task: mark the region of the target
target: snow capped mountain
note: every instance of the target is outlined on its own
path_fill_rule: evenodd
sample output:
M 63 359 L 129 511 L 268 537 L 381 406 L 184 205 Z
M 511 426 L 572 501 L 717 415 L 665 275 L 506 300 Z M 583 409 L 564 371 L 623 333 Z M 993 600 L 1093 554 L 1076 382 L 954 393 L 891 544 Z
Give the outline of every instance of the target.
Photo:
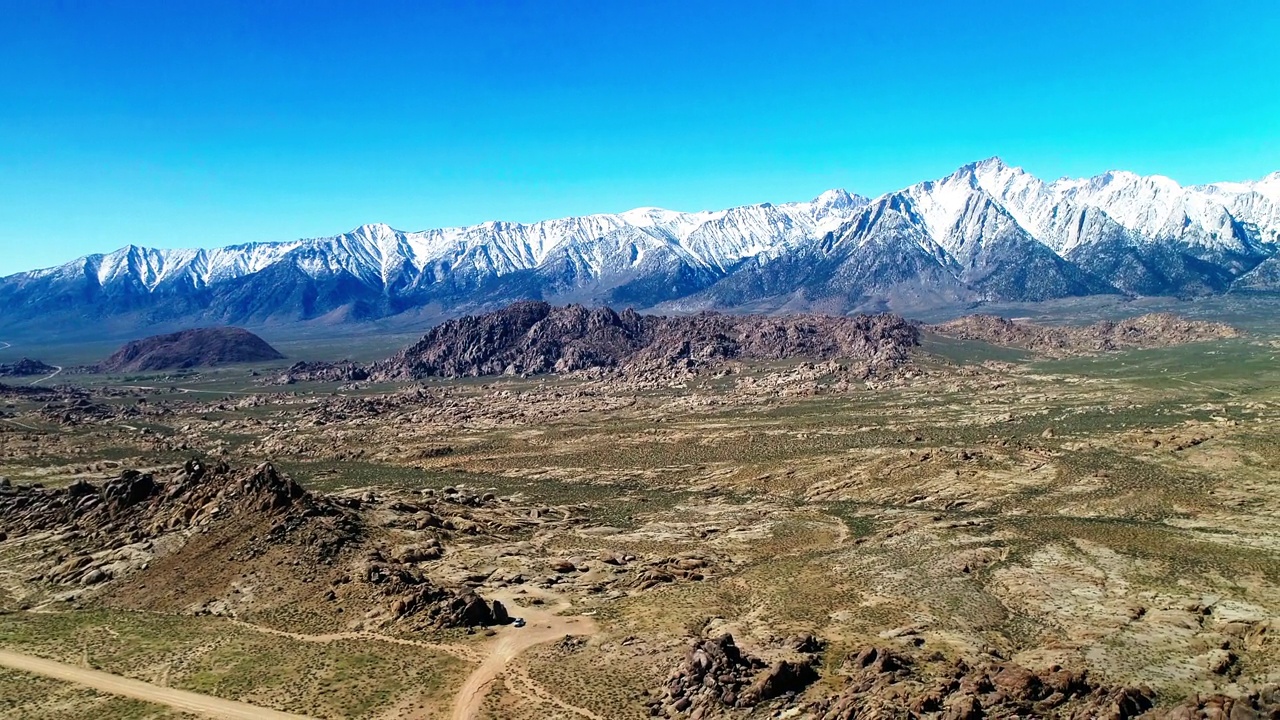
M 0 280 L 1 325 L 23 325 L 55 313 L 73 320 L 126 315 L 150 321 L 197 319 L 242 322 L 312 318 L 341 311 L 344 318 L 378 318 L 425 306 L 460 309 L 526 298 L 655 305 L 772 308 L 810 306 L 831 310 L 993 300 L 1034 300 L 1099 293 L 1174 294 L 1280 289 L 1280 259 L 1272 260 L 1280 243 L 1280 171 L 1259 180 L 1183 187 L 1169 178 L 1115 171 L 1088 178 L 1047 182 L 993 157 L 872 200 L 834 189 L 810 201 L 745 206 L 716 211 L 680 212 L 653 207 L 525 224 L 494 221 L 473 226 L 406 232 L 374 223 L 331 237 L 275 243 L 251 243 L 209 250 L 163 250 L 132 246 Z
M 1003 203 L 1024 227 L 1061 254 L 1089 240 L 1073 230 L 1073 221 L 1078 221 L 1084 208 L 1096 209 L 1135 236 L 1151 242 L 1181 245 L 1205 254 L 1237 253 L 1247 255 L 1267 254 L 1262 246 L 1275 242 L 1280 215 L 1275 214 L 1275 201 L 1264 194 L 1273 190 L 1267 179 L 1258 183 L 1221 183 L 1216 185 L 1183 187 L 1173 180 L 1160 175 L 1142 176 L 1127 171 L 1112 171 L 1087 179 L 1061 179 L 1048 185 L 1018 168 L 1010 168 L 996 157 L 964 168 L 974 176 L 976 183 Z M 1269 228 L 1269 235 L 1243 227 L 1242 221 Z

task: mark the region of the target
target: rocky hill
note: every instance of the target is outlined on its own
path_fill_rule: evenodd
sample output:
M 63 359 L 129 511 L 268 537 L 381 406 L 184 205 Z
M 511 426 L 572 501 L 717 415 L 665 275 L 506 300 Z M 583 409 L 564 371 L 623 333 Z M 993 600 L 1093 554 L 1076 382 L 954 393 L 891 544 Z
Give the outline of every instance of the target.
M 15 363 L 0 363 L 0 377 L 19 377 L 44 376 L 55 372 L 57 368 L 40 361 L 27 358 L 23 358 Z
M 501 603 L 488 603 L 468 587 L 443 586 L 429 579 L 418 564 L 441 556 L 442 519 L 428 511 L 438 505 L 414 506 L 431 531 L 422 546 L 393 552 L 384 546 L 387 520 L 370 510 L 377 502 L 313 494 L 268 464 L 241 470 L 193 459 L 164 476 L 127 469 L 117 478 L 99 484 L 82 480 L 58 489 L 0 481 L 0 540 L 53 534 L 33 582 L 74 594 L 93 593 L 109 605 L 152 611 L 236 616 L 246 611 L 288 607 L 323 618 L 341 612 L 338 597 L 365 610 L 364 617 L 419 628 L 465 627 L 500 624 L 508 620 Z M 272 584 L 274 591 L 257 598 L 241 593 L 243 583 L 259 582 Z M 497 502 L 478 502 L 453 513 L 493 512 Z M 327 594 L 316 590 L 315 577 L 326 577 Z M 395 512 L 382 512 L 394 521 Z M 440 501 L 442 511 L 452 506 Z
M 284 355 L 256 335 L 240 328 L 228 327 L 192 329 L 170 334 L 154 336 L 130 342 L 110 357 L 95 366 L 95 371 L 107 373 L 154 371 L 215 366 L 235 363 L 262 362 L 284 359 Z
M 1192 320 L 1168 313 L 1153 313 L 1117 321 L 1101 321 L 1085 326 L 1045 326 L 1023 321 L 1011 320 L 992 315 L 970 315 L 948 322 L 924 327 L 927 331 L 967 340 L 976 340 L 1002 346 L 1021 348 L 1048 355 L 1063 355 L 1140 348 L 1163 347 L 1216 339 L 1240 337 L 1242 333 L 1238 329 L 1222 323 Z
M 609 308 L 589 309 L 579 305 L 555 307 L 543 302 L 518 302 L 496 312 L 449 321 L 431 330 L 421 341 L 371 368 L 370 377 L 385 380 L 513 374 L 563 373 L 594 368 L 693 368 L 733 359 L 847 359 L 871 365 L 895 365 L 906 361 L 909 349 L 919 343 L 915 326 L 894 315 L 861 315 L 846 317 L 799 315 L 782 317 L 738 316 L 707 312 L 681 317 L 642 315 L 629 309 L 619 313 Z

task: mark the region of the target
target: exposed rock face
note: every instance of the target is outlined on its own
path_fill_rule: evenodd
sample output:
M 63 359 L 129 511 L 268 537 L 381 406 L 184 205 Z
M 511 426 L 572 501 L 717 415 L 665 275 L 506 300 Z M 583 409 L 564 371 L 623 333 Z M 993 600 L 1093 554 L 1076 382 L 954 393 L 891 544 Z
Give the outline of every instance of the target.
M 133 542 L 157 536 L 169 530 L 192 527 L 217 519 L 247 513 L 296 518 L 306 515 L 339 514 L 339 510 L 311 496 L 292 480 L 278 474 L 268 463 L 246 472 L 235 472 L 223 463 L 210 468 L 198 460 L 191 460 L 177 473 L 163 481 L 134 470 L 126 470 L 117 478 L 98 485 L 80 480 L 64 488 L 47 489 L 28 486 L 12 487 L 0 493 L 0 526 L 13 537 L 42 531 L 75 529 L 85 538 L 110 540 L 113 536 Z
M 297 382 L 357 382 L 367 380 L 369 376 L 368 368 L 360 364 L 347 360 L 334 363 L 319 361 L 305 361 L 296 363 L 285 371 L 277 380 L 275 384 L 291 384 Z
M 44 376 L 55 372 L 57 368 L 46 364 L 40 361 L 27 358 L 23 358 L 15 363 L 0 363 L 0 377 L 19 377 Z
M 151 474 L 129 470 L 105 483 L 76 482 L 64 488 L 49 489 L 31 486 L 0 488 L 0 531 L 14 538 L 41 532 L 55 533 L 65 544 L 57 561 L 43 572 L 42 580 L 57 586 L 90 586 L 145 570 L 157 554 L 159 542 L 173 548 L 172 538 L 225 536 L 212 557 L 196 543 L 178 541 L 174 556 L 167 558 L 177 576 L 153 567 L 161 587 L 173 588 L 175 578 L 199 577 L 213 563 L 225 568 L 227 559 L 242 563 L 284 546 L 296 548 L 297 553 L 322 560 L 332 558 L 361 537 L 359 519 L 328 502 L 311 495 L 267 464 L 240 473 L 221 463 L 212 467 L 193 459 L 167 478 L 158 479 Z M 159 595 L 153 591 L 146 591 L 153 600 Z
M 664 698 L 650 705 L 654 714 L 665 713 L 669 716 L 679 716 L 687 713 L 701 717 L 717 708 L 747 708 L 789 693 L 800 693 L 819 676 L 814 668 L 817 658 L 813 655 L 775 662 L 770 666 L 760 659 L 744 654 L 737 646 L 732 636 L 727 634 L 717 638 L 695 641 L 691 646 L 683 662 L 672 670 L 668 678 Z
M 415 625 L 431 628 L 465 628 L 505 624 L 510 618 L 495 615 L 493 606 L 472 590 L 460 591 L 439 587 L 419 575 L 417 579 L 419 587 L 412 592 L 394 601 L 391 606 L 391 613 L 394 618 Z
M 650 703 L 651 715 L 694 718 L 729 716 L 774 700 L 793 709 L 783 714 L 825 720 L 852 720 L 864 718 L 936 718 L 947 720 L 1005 719 L 1034 717 L 1131 719 L 1140 717 L 1185 720 L 1196 718 L 1280 718 L 1280 688 L 1270 687 L 1243 697 L 1196 696 L 1169 710 L 1156 710 L 1155 692 L 1146 686 L 1112 685 L 1092 679 L 1087 673 L 1058 668 L 1036 671 L 1011 662 L 971 665 L 962 660 L 921 664 L 910 657 L 882 647 L 867 647 L 848 656 L 838 669 L 845 685 L 838 693 L 819 700 L 806 700 L 802 695 L 818 678 L 816 667 L 823 644 L 800 637 L 792 647 L 815 652 L 767 663 L 743 653 L 728 634 L 717 638 L 693 642 L 684 660 L 669 675 L 662 699 Z
M 841 670 L 847 681 L 841 693 L 815 703 L 809 709 L 819 720 L 850 720 L 867 717 L 940 717 L 949 720 L 988 718 L 1043 717 L 1110 718 L 1117 720 L 1137 717 L 1154 706 L 1154 692 L 1147 687 L 1116 687 L 1094 682 L 1085 674 L 1056 668 L 1036 673 L 1013 662 L 972 667 L 961 660 L 936 672 L 916 667 L 912 660 L 887 649 L 871 647 L 849 657 Z
M 1192 320 L 1168 313 L 1153 313 L 1118 321 L 1101 321 L 1084 327 L 1046 326 L 1020 321 L 1014 321 L 991 315 L 971 315 L 944 323 L 924 327 L 927 331 L 968 340 L 977 340 L 1003 346 L 1023 348 L 1042 354 L 1060 355 L 1140 348 L 1162 347 L 1216 339 L 1241 337 L 1242 333 L 1235 328 L 1221 323 Z
M 919 343 L 916 327 L 893 315 L 839 317 L 810 315 L 778 317 L 739 316 L 709 313 L 680 317 L 641 315 L 629 309 L 619 313 L 607 308 L 590 309 L 580 306 L 555 307 L 543 302 L 519 302 L 496 312 L 449 321 L 430 331 L 419 343 L 372 367 L 371 376 L 380 380 L 515 374 L 563 373 L 593 368 L 699 367 L 730 359 L 845 358 L 881 366 L 905 362 L 909 349 Z
M 817 679 L 818 675 L 809 661 L 779 660 L 774 663 L 763 673 L 758 676 L 739 696 L 739 703 L 744 706 L 751 706 L 790 693 L 799 692 Z
M 1257 691 L 1241 698 L 1233 698 L 1218 694 L 1210 696 L 1196 696 L 1169 711 L 1164 717 L 1168 720 L 1198 720 L 1202 718 L 1228 718 L 1232 720 L 1260 720 L 1280 717 L 1280 686 L 1272 686 L 1261 691 Z
M 97 371 L 107 373 L 153 371 L 201 367 L 250 362 L 263 362 L 284 359 L 283 355 L 259 337 L 243 329 L 231 327 L 215 327 L 194 329 L 132 341 L 95 367 Z
M 275 584 L 273 593 L 290 592 L 292 601 L 336 609 L 340 600 L 365 609 L 377 621 L 421 629 L 488 626 L 511 621 L 505 606 L 489 602 L 468 587 L 447 587 L 430 579 L 421 565 L 440 559 L 444 548 L 436 537 L 384 553 L 359 499 L 313 495 L 266 463 L 244 472 L 192 460 L 164 479 L 129 469 L 105 483 L 76 482 L 64 488 L 0 485 L 0 537 L 13 538 L 48 532 L 61 547 L 35 579 L 71 591 L 120 580 L 108 588 L 94 588 L 107 594 L 107 601 L 138 609 L 236 615 L 238 602 L 248 601 L 241 589 L 252 577 Z M 401 502 L 376 512 L 420 517 L 426 526 L 458 525 Z M 317 593 L 315 584 L 326 576 L 331 584 L 328 593 Z

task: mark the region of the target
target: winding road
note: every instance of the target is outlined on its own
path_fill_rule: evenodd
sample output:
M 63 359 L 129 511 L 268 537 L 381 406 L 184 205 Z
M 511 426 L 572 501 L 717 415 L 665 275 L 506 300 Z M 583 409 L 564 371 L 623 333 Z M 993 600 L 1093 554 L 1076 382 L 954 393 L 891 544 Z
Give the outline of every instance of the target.
M 49 375 L 40 378 L 31 382 L 30 385 L 35 385 L 53 378 L 62 372 L 64 368 L 60 366 L 51 366 L 55 368 L 55 371 Z M 4 341 L 0 341 L 0 350 L 6 350 L 12 348 L 12 344 Z
M 102 692 L 166 706 L 178 710 L 226 720 L 311 720 L 305 716 L 282 712 L 253 705 L 160 686 L 107 673 L 8 651 L 0 650 L 0 666 L 81 685 Z
M 40 378 L 31 382 L 30 385 L 34 386 L 40 383 L 51 379 L 59 374 L 63 371 L 63 367 L 59 366 L 51 366 L 55 368 L 55 371 L 49 375 Z
M 237 619 L 231 622 L 243 628 L 304 642 L 325 643 L 343 640 L 366 640 L 413 646 L 448 653 L 465 661 L 479 663 L 455 694 L 451 720 L 473 720 L 478 717 L 491 687 L 496 680 L 504 677 L 507 688 L 518 696 L 531 703 L 551 706 L 589 720 L 605 720 L 590 710 L 570 704 L 539 684 L 522 669 L 509 669 L 507 665 L 525 651 L 537 645 L 558 640 L 566 636 L 594 634 L 597 630 L 595 622 L 588 616 L 565 616 L 557 613 L 570 607 L 566 602 L 555 606 L 525 607 L 518 605 L 518 597 L 508 592 L 499 592 L 490 597 L 502 602 L 512 614 L 523 617 L 526 624 L 523 628 L 512 625 L 497 628 L 493 639 L 481 646 L 433 643 L 388 636 L 366 631 L 311 635 L 288 632 L 251 624 Z
M 301 641 L 324 643 L 350 639 L 381 641 L 447 652 L 467 661 L 479 663 L 456 693 L 451 716 L 452 720 L 473 720 L 478 717 L 491 687 L 496 680 L 503 677 L 508 689 L 528 702 L 551 706 L 589 720 L 605 720 L 592 711 L 569 703 L 535 681 L 522 668 L 509 669 L 507 665 L 525 651 L 537 645 L 555 641 L 570 635 L 588 635 L 598 631 L 591 617 L 558 615 L 567 605 L 552 607 L 519 607 L 511 594 L 495 594 L 511 611 L 519 613 L 526 621 L 525 627 L 506 626 L 499 628 L 491 641 L 479 647 L 430 643 L 363 632 L 305 635 L 265 628 L 240 621 L 233 621 L 241 627 Z M 102 692 L 135 699 L 205 716 L 229 720 L 312 720 L 305 716 L 278 711 L 249 704 L 161 686 L 108 673 L 0 649 L 0 666 L 76 684 Z

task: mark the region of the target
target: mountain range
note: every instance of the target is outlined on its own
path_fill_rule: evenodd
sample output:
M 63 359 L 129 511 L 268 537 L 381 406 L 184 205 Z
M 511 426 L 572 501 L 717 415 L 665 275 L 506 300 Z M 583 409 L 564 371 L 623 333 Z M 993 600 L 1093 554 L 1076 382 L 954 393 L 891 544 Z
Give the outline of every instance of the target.
M 1230 292 L 1280 291 L 1280 171 L 1254 182 L 1225 182 L 1185 187 L 1168 178 L 1115 171 L 1089 178 L 1047 182 L 993 157 L 961 168 L 945 178 L 916 184 L 872 199 L 833 189 L 808 202 L 751 205 L 716 211 L 681 212 L 652 208 L 531 223 L 487 222 L 476 226 L 405 232 L 378 223 L 326 238 L 236 245 L 208 251 L 130 247 L 0 279 L 0 328 L 75 327 L 110 321 L 134 324 L 225 323 L 256 325 L 307 320 L 341 323 L 409 314 L 443 317 L 527 299 L 690 311 L 699 309 L 808 310 L 841 313 L 857 310 L 909 309 L 1000 301 L 1036 301 L 1097 294 L 1190 296 Z

